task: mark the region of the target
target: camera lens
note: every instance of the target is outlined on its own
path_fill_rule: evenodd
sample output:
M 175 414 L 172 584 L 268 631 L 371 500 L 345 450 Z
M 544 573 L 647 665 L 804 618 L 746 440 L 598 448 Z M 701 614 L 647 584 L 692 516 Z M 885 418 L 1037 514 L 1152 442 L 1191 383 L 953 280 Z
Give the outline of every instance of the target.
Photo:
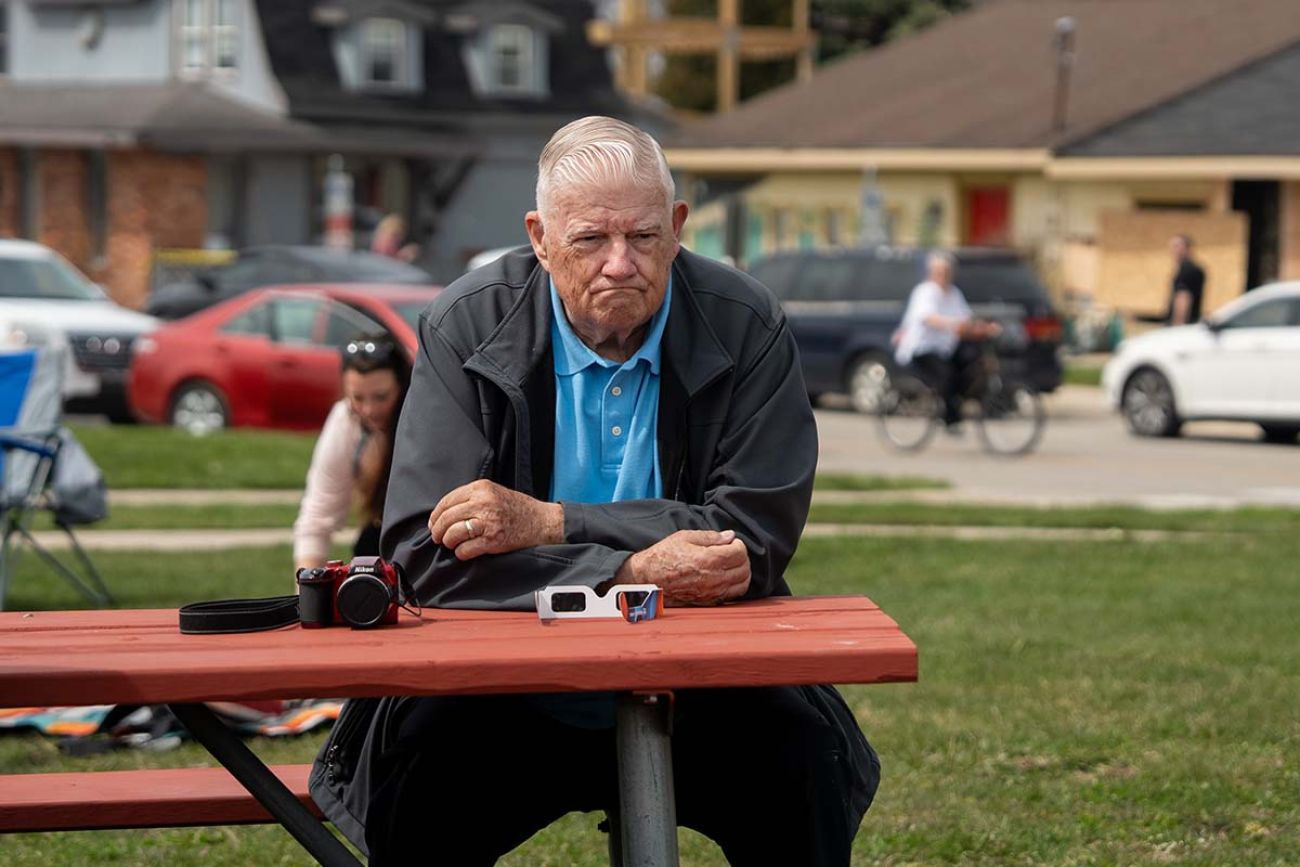
M 369 574 L 354 574 L 340 585 L 337 595 L 337 605 L 340 618 L 354 628 L 365 628 L 375 626 L 382 622 L 393 600 L 389 586 L 377 577 Z

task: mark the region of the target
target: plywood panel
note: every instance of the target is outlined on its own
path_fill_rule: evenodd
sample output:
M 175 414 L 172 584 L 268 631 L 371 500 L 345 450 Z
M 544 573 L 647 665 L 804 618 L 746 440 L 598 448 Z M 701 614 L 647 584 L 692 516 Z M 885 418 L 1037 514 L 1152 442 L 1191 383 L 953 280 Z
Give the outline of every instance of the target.
M 1178 233 L 1189 234 L 1195 241 L 1193 256 L 1206 271 L 1206 291 L 1202 311 L 1208 314 L 1245 291 L 1248 225 L 1245 215 L 1234 212 L 1220 213 L 1174 210 L 1111 210 L 1101 213 L 1095 301 L 1131 315 L 1155 316 L 1164 314 L 1168 309 L 1170 285 L 1175 266 L 1168 248 L 1169 238 Z

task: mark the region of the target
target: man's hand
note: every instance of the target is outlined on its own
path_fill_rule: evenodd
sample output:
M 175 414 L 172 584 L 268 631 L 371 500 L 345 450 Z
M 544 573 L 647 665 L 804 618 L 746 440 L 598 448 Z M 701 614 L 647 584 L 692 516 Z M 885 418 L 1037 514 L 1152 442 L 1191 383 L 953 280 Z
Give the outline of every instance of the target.
M 490 481 L 481 480 L 454 489 L 439 502 L 429 517 L 428 525 L 434 542 L 452 550 L 459 560 L 468 560 L 486 554 L 504 553 L 547 544 L 563 543 L 563 507 L 557 503 L 543 502 Z
M 748 589 L 751 575 L 747 549 L 733 531 L 682 530 L 631 556 L 619 571 L 614 580 L 618 583 L 650 583 L 662 587 L 667 605 L 715 605 L 743 595 Z

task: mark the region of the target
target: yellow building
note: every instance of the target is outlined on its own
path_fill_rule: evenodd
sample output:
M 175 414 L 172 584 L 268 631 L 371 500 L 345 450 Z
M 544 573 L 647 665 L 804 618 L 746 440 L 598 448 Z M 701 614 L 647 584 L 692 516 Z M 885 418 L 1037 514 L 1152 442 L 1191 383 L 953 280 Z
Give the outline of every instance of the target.
M 667 152 L 694 206 L 686 241 L 700 251 L 744 262 L 777 250 L 886 241 L 900 245 L 1009 245 L 1026 251 L 1054 291 L 1082 294 L 1131 313 L 1157 315 L 1165 309 L 1171 267 L 1166 247 L 1172 233 L 1190 233 L 1208 273 L 1207 309 L 1273 278 L 1300 278 L 1300 88 L 1300 19 L 1291 0 L 1240 0 L 1228 16 L 1220 0 L 1133 0 L 1121 6 L 1107 0 L 1006 0 L 981 6 L 907 39 L 826 66 L 808 83 L 790 85 L 744 105 L 735 112 L 684 128 Z

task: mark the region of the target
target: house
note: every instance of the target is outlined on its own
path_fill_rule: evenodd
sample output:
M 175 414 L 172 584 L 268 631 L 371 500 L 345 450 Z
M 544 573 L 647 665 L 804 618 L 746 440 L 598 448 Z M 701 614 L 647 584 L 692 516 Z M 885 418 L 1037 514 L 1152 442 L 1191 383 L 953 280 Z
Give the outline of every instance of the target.
M 1300 10 L 1292 0 L 991 0 L 910 37 L 826 65 L 810 80 L 766 93 L 729 114 L 685 126 L 671 142 L 668 157 L 696 198 L 687 241 L 700 250 L 745 261 L 774 250 L 888 240 L 900 244 L 1009 245 L 1029 252 L 1054 290 L 1079 292 L 1137 315 L 1164 311 L 1170 271 L 1166 242 L 1173 232 L 1192 233 L 1208 266 L 1207 303 L 1211 308 L 1255 285 L 1280 277 L 1300 278 Z
M 331 155 L 339 155 L 352 178 L 358 242 L 385 212 L 403 214 L 422 250 L 421 263 L 440 281 L 455 278 L 471 255 L 485 248 L 523 242 L 522 214 L 532 203 L 536 156 L 549 135 L 567 120 L 596 112 L 645 121 L 614 89 L 605 51 L 588 44 L 583 31 L 594 10 L 587 0 L 83 0 L 0 0 L 0 233 L 47 242 L 83 268 L 126 304 L 143 303 L 156 250 L 171 248 L 232 248 L 269 243 L 316 243 L 323 235 L 322 187 Z

